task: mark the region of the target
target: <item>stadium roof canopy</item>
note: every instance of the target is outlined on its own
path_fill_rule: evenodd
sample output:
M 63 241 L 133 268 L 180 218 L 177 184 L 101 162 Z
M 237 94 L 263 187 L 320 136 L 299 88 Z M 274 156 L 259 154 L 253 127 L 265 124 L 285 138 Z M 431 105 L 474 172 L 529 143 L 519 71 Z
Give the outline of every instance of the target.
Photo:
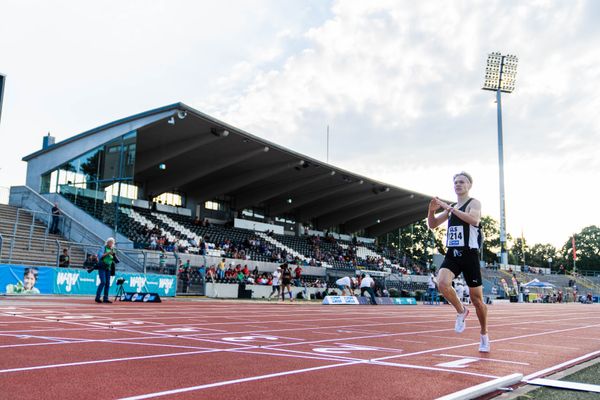
M 181 103 L 170 105 L 125 118 L 77 135 L 27 156 L 22 160 L 29 161 L 78 141 L 84 144 L 87 138 L 118 127 L 130 127 L 137 130 L 137 138 L 134 181 L 149 196 L 173 191 L 184 193 L 189 201 L 198 204 L 216 198 L 230 197 L 232 209 L 240 211 L 247 208 L 257 208 L 269 216 L 288 216 L 299 222 L 310 222 L 319 230 L 339 225 L 347 234 L 365 229 L 366 234 L 374 237 L 425 218 L 430 197 L 413 191 L 370 179 L 298 153 L 229 125 Z

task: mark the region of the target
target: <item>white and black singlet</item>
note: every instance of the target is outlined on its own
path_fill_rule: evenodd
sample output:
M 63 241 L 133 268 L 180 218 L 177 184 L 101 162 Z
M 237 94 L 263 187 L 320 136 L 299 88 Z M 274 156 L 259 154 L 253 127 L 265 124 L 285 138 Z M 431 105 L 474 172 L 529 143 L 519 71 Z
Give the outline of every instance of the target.
M 466 283 L 470 287 L 482 286 L 482 281 L 479 262 L 479 250 L 480 232 L 479 227 L 471 225 L 450 213 L 447 231 L 447 250 L 445 258 L 440 268 L 445 268 L 451 270 L 456 277 L 462 272 Z M 473 199 L 471 198 L 458 209 L 461 211 L 466 212 L 467 207 Z

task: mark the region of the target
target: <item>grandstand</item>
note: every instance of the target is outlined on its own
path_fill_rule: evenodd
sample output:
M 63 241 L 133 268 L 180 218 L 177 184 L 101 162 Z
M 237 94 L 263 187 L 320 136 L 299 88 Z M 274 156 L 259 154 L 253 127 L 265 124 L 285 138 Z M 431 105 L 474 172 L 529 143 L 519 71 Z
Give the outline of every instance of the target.
M 297 153 L 221 122 L 180 102 L 112 122 L 57 143 L 47 136 L 42 149 L 22 159 L 28 163 L 26 185 L 11 188 L 10 202 L 20 217 L 3 221 L 1 260 L 39 265 L 56 265 L 62 248 L 69 248 L 73 266 L 83 266 L 86 258 L 109 236 L 114 236 L 124 256 L 119 268 L 125 271 L 148 272 L 178 276 L 178 293 L 204 293 L 206 274 L 225 258 L 229 277 L 219 276 L 214 283 L 240 283 L 232 272 L 245 266 L 268 278 L 278 264 L 285 262 L 302 265 L 304 286 L 330 286 L 338 276 L 370 270 L 380 288 L 396 289 L 417 296 L 426 290 L 426 266 L 376 242 L 377 237 L 424 218 L 431 197 L 364 177 Z M 49 214 L 53 203 L 58 203 L 63 223 L 60 237 L 48 233 Z M 486 270 L 483 287 L 487 292 L 503 278 L 510 280 L 511 274 L 505 271 Z M 577 284 L 584 290 L 597 290 L 593 281 L 577 277 Z M 557 287 L 568 289 L 568 279 L 554 277 Z M 518 278 L 522 283 L 533 278 L 521 272 Z

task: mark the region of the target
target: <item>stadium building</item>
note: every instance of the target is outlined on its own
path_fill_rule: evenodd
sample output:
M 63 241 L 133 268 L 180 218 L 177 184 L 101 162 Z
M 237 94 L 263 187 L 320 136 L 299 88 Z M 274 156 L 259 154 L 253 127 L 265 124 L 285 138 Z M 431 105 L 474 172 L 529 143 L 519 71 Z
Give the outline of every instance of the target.
M 260 138 L 200 112 L 182 103 L 176 103 L 112 122 L 56 143 L 51 136 L 44 137 L 43 148 L 23 158 L 27 163 L 26 186 L 11 188 L 10 203 L 37 213 L 49 213 L 55 202 L 63 213 L 61 232 L 72 243 L 99 243 L 108 236 L 116 236 L 120 249 L 156 248 L 152 235 L 165 237 L 172 249 L 192 254 L 199 253 L 220 258 L 225 253 L 214 250 L 216 242 L 229 240 L 243 242 L 255 238 L 268 242 L 270 250 L 245 249 L 244 259 L 264 263 L 275 261 L 274 250 L 312 267 L 348 267 L 340 253 L 354 244 L 354 258 L 364 261 L 380 258 L 390 267 L 394 255 L 379 253 L 374 238 L 424 218 L 431 197 L 349 172 Z M 336 243 L 322 243 L 318 250 L 306 237 L 327 235 L 335 239 Z M 133 255 L 121 266 L 140 270 L 140 255 Z M 150 252 L 143 256 L 144 271 L 149 258 L 160 266 L 160 257 Z M 324 260 L 321 252 L 330 255 Z

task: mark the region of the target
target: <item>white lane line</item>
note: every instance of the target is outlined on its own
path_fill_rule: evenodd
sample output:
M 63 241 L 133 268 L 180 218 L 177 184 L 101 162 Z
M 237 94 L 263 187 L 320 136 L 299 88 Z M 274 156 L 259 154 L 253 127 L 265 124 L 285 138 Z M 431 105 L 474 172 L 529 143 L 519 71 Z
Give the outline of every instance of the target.
M 422 366 L 409 364 L 391 363 L 393 362 L 375 361 L 371 360 L 372 364 L 386 366 L 406 368 L 411 369 L 415 369 L 433 371 L 439 371 L 443 372 L 482 377 L 495 379 L 499 377 L 492 375 L 478 373 L 474 372 L 463 371 L 451 369 L 447 369 L 434 367 Z
M 499 351 L 509 352 L 514 353 L 519 353 L 530 354 L 539 355 L 539 353 L 537 352 L 526 351 L 522 350 L 508 349 L 496 349 L 495 347 L 494 352 Z
M 421 341 L 412 340 L 404 339 L 394 339 L 394 341 L 403 342 L 415 343 L 422 344 L 428 343 L 429 342 Z
M 550 345 L 534 343 L 529 343 L 513 342 L 513 344 L 518 345 L 527 346 L 527 347 L 531 346 L 540 347 L 555 348 L 571 350 L 580 350 L 580 348 L 576 347 L 571 347 L 560 345 Z M 553 332 L 549 332 L 547 333 L 551 333 Z
M 495 362 L 511 364 L 522 365 L 530 365 L 529 363 L 519 362 L 504 360 L 490 358 L 486 358 L 467 356 L 461 355 L 441 354 L 437 354 L 440 356 L 446 357 L 457 358 L 461 359 L 466 358 L 484 361 Z
M 540 377 L 545 375 L 549 373 L 580 362 L 598 355 L 600 355 L 600 350 L 599 350 L 581 356 L 547 368 L 533 373 L 523 377 L 524 382 L 525 381 Z
M 460 340 L 472 342 L 472 339 L 462 337 L 454 336 L 443 336 L 431 335 L 426 336 L 429 338 L 437 338 L 447 340 Z
M 224 381 L 195 386 L 145 394 L 123 398 L 119 400 L 141 400 L 145 399 L 172 395 L 211 388 L 253 381 L 268 379 L 282 376 L 286 376 L 315 371 L 359 364 L 369 364 L 372 362 L 366 361 L 357 361 L 353 362 L 349 362 L 289 371 L 250 377 Z M 467 371 L 456 371 L 432 367 L 425 367 L 407 364 L 400 364 L 385 362 L 376 362 L 375 365 L 390 366 L 404 368 L 434 371 L 439 371 L 489 378 L 496 379 L 497 376 L 466 372 Z
M 192 355 L 222 351 L 218 349 L 212 350 L 194 351 L 188 352 L 170 353 L 153 355 L 119 358 L 96 360 L 75 362 L 58 364 L 46 365 L 27 367 L 6 369 L 0 370 L 0 373 L 8 373 L 55 368 L 75 366 L 99 364 L 106 363 L 127 361 L 148 359 L 170 357 Z
M 170 395 L 217 387 L 240 383 L 266 379 L 303 373 L 352 365 L 362 363 L 360 362 L 353 362 L 349 363 L 344 363 L 321 366 L 287 371 L 282 372 L 250 377 L 231 380 L 212 383 L 184 388 L 180 388 L 166 391 L 151 393 L 129 397 L 121 398 L 121 400 L 139 400 Z
M 564 332 L 590 328 L 599 327 L 600 324 L 595 324 L 586 326 L 559 330 L 547 332 L 532 334 L 497 339 L 490 341 L 493 343 L 508 341 L 529 337 L 533 337 L 538 336 L 549 334 L 554 334 Z M 407 357 L 415 355 L 418 355 L 447 350 L 459 348 L 466 347 L 479 344 L 479 342 L 474 342 L 472 343 L 446 347 L 442 348 L 427 350 L 404 354 L 400 355 L 396 355 L 378 358 L 377 361 L 395 358 Z

